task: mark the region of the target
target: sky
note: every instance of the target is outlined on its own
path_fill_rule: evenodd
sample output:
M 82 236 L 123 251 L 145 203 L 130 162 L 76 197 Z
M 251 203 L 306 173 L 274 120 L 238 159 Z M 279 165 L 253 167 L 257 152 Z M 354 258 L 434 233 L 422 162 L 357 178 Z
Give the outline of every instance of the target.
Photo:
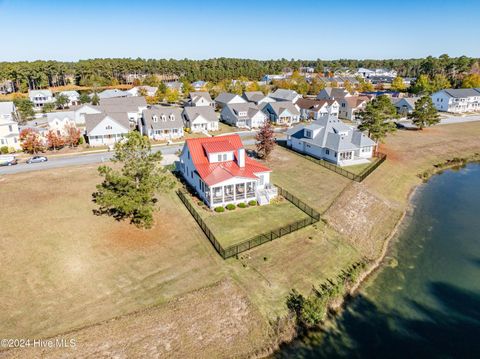
M 109 57 L 199 59 L 222 57 L 265 59 L 337 59 L 341 58 L 362 59 L 415 58 L 440 55 L 480 57 L 480 0 L 433 1 L 429 0 L 415 0 L 382 1 L 374 0 L 261 1 L 243 0 L 238 1 L 184 0 L 157 1 L 149 0 L 78 0 L 74 1 L 30 0 L 0 0 L 1 48 L 0 61 L 49 60 L 74 61 L 81 59 Z

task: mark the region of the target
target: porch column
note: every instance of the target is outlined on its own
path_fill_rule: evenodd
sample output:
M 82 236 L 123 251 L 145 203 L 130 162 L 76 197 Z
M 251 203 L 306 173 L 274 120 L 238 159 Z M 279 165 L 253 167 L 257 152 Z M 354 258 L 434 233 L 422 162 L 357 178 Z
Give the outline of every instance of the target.
M 222 188 L 222 203 L 226 202 L 225 201 L 225 186 L 220 187 Z
M 247 182 L 244 182 L 244 198 L 246 201 L 247 195 Z

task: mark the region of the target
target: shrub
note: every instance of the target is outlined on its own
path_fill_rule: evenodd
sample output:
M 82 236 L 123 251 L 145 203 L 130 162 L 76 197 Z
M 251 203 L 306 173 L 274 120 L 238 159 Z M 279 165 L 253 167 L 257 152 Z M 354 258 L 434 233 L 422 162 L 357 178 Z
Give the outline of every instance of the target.
M 8 154 L 9 152 L 9 150 L 7 146 L 4 146 L 0 147 L 0 153 L 3 154 Z
M 257 201 L 256 200 L 252 200 L 248 202 L 248 205 L 251 206 L 256 206 L 257 205 Z
M 218 207 L 217 207 L 213 210 L 216 210 L 214 211 L 220 213 L 225 211 L 225 208 L 220 206 Z
M 246 208 L 247 206 L 247 204 L 245 203 L 239 203 L 237 206 L 240 208 Z
M 228 204 L 226 207 L 227 210 L 233 210 L 237 207 L 233 204 Z

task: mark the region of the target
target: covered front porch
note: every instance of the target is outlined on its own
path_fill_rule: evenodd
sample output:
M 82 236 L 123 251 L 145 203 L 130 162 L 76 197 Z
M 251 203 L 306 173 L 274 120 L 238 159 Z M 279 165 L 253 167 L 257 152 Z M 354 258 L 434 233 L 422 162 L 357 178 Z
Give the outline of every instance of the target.
M 206 189 L 206 197 L 211 207 L 219 206 L 224 205 L 230 203 L 234 203 L 247 202 L 256 199 L 256 195 L 257 185 L 256 181 L 247 181 L 239 183 L 208 187 Z
M 357 150 L 355 151 L 348 151 L 338 152 L 337 156 L 338 159 L 337 164 L 340 166 L 349 166 L 354 165 L 367 164 L 371 162 L 370 159 L 369 159 L 365 157 L 361 157 L 359 151 Z

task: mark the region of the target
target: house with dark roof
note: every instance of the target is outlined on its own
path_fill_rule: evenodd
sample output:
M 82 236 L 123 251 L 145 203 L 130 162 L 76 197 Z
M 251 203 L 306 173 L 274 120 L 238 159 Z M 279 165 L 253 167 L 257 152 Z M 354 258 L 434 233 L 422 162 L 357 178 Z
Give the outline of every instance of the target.
M 352 96 L 347 90 L 343 88 L 333 87 L 326 87 L 320 91 L 317 96 L 318 101 L 319 100 L 339 100 Z
M 185 107 L 183 111 L 182 116 L 184 120 L 185 127 L 189 129 L 192 133 L 198 133 L 212 131 L 219 131 L 219 120 L 215 111 L 212 106 L 194 106 L 192 107 Z
M 97 146 L 111 146 L 123 139 L 125 135 L 133 129 L 129 120 L 127 113 L 100 113 L 96 114 L 85 114 L 85 122 L 86 128 L 85 132 L 89 145 L 94 147 Z
M 412 97 L 398 98 L 392 97 L 391 100 L 393 104 L 396 108 L 399 115 L 403 117 L 405 117 L 409 114 L 413 112 L 415 108 L 415 103 L 421 98 L 419 97 Z
M 363 133 L 352 126 L 347 125 L 337 118 L 333 117 L 326 117 L 306 125 L 299 125 L 292 128 L 286 132 L 287 138 L 287 145 L 295 151 L 328 161 L 340 166 L 344 166 L 368 163 L 372 157 L 375 149 L 376 143 Z
M 283 89 L 277 89 L 277 90 L 269 95 L 269 97 L 270 97 L 276 101 L 286 101 L 294 103 L 296 103 L 296 101 L 302 97 L 302 96 L 297 93 L 297 92 L 293 90 Z
M 145 97 L 141 96 L 130 96 L 132 97 L 127 97 L 109 98 L 101 99 L 98 108 L 99 110 L 105 113 L 126 113 L 132 125 L 140 127 L 140 122 L 142 115 L 143 110 L 147 109 L 147 103 Z
M 232 93 L 222 92 L 215 98 L 215 102 L 216 104 L 220 109 L 225 107 L 227 105 L 233 104 L 246 103 L 246 100 L 244 99 L 240 96 L 236 94 Z
M 191 139 L 186 140 L 178 162 L 177 168 L 189 185 L 195 189 L 198 195 L 210 209 L 229 204 L 247 203 L 252 200 L 256 200 L 261 205 L 269 203 L 271 199 L 277 196 L 277 189 L 270 184 L 270 177 L 271 169 L 247 156 L 239 134 Z
M 294 103 L 287 101 L 281 101 L 277 102 L 267 103 L 263 105 L 262 111 L 268 116 L 268 120 L 279 125 L 285 125 L 289 126 L 300 121 L 300 112 L 298 107 Z
M 275 102 L 275 100 L 263 94 L 263 92 L 259 91 L 249 91 L 251 92 L 245 91 L 242 96 L 247 102 L 251 102 L 257 105 L 261 104 L 262 103 Z
M 215 107 L 215 103 L 208 92 L 190 92 L 189 95 L 189 99 L 187 103 L 187 106 L 208 106 Z
M 322 100 L 313 99 L 309 98 L 303 98 L 296 101 L 296 106 L 298 106 L 300 110 L 300 118 L 303 120 L 315 120 L 319 119 L 323 117 L 338 117 L 339 113 L 339 105 L 337 101 L 328 99 Z
M 171 140 L 181 138 L 184 136 L 183 126 L 184 127 L 182 116 L 182 109 L 177 107 L 163 106 L 153 106 L 152 108 L 143 110 L 142 117 L 142 133 L 152 139 L 157 140 Z
M 472 112 L 480 111 L 480 88 L 467 88 L 463 89 L 446 89 L 435 92 L 431 96 L 433 103 L 438 111 L 457 113 Z
M 220 115 L 221 120 L 231 125 L 241 128 L 258 128 L 262 126 L 265 122 L 267 120 L 267 116 L 258 106 L 253 103 L 236 103 L 234 104 L 229 104 L 224 107 L 223 108 Z

